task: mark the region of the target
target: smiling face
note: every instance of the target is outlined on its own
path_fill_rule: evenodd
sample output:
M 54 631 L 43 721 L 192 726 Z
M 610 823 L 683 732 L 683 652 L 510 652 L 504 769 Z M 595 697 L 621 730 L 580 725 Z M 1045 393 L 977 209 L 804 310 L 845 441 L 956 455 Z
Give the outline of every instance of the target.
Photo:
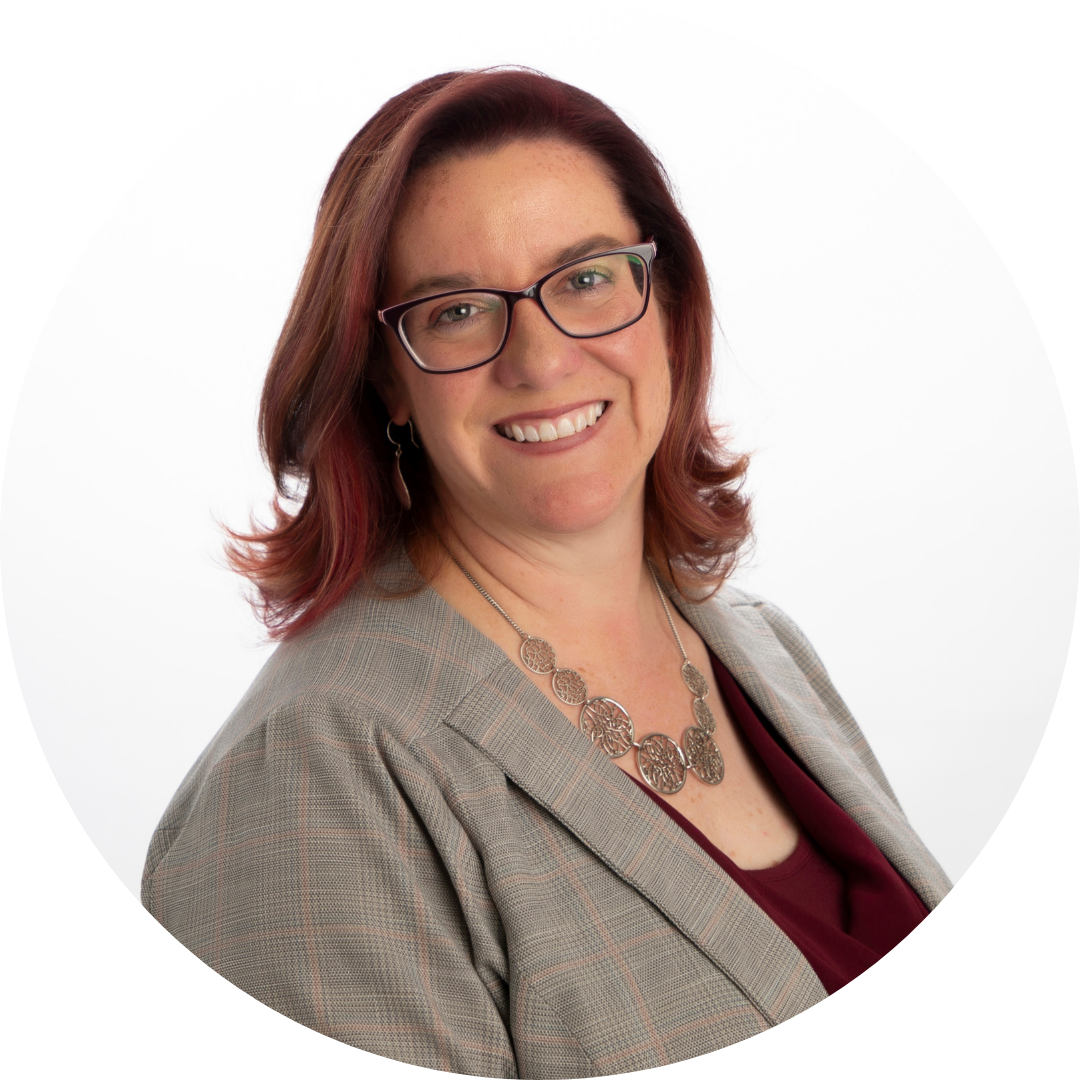
M 390 332 L 386 334 L 393 364 L 383 395 L 395 424 L 413 419 L 447 511 L 465 514 L 486 531 L 543 534 L 580 532 L 600 525 L 617 515 L 641 518 L 646 470 L 666 425 L 671 393 L 664 319 L 654 296 L 643 319 L 603 338 L 575 339 L 563 334 L 531 299 L 517 303 L 505 348 L 493 362 L 473 370 L 442 375 L 420 371 Z M 600 162 L 587 152 L 556 140 L 524 141 L 435 165 L 412 180 L 392 231 L 384 306 L 459 286 L 522 289 L 569 259 L 644 241 Z

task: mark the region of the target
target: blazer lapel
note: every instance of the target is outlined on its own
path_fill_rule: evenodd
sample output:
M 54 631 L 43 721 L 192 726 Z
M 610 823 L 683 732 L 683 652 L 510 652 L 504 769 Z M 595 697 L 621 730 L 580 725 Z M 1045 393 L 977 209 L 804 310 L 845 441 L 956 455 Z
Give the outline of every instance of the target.
M 491 757 L 516 785 L 554 816 L 614 872 L 656 906 L 732 980 L 772 1023 L 779 1023 L 826 997 L 823 986 L 801 952 L 754 901 L 608 758 L 555 707 L 502 651 L 502 659 L 448 717 L 446 723 Z M 440 600 L 462 625 L 455 628 L 455 637 L 482 655 L 497 647 Z
M 728 601 L 722 594 L 705 604 L 688 603 L 677 596 L 671 597 L 682 613 L 735 678 L 745 693 L 771 722 L 809 774 L 864 831 L 931 909 L 951 887 L 943 871 L 909 824 L 896 802 L 874 777 L 852 745 L 839 734 L 836 721 L 763 615 L 758 601 Z

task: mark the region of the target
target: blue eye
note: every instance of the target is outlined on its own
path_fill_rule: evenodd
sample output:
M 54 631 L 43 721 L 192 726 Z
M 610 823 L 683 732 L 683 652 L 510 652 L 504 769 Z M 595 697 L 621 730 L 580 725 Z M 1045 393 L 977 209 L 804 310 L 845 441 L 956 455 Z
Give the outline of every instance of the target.
M 482 296 L 464 296 L 458 295 L 433 302 L 430 308 L 416 311 L 419 317 L 416 332 L 422 326 L 425 332 L 445 338 L 484 332 L 498 317 L 503 305 L 499 299 Z
M 581 273 L 575 276 L 571 281 L 572 287 L 579 289 L 593 287 L 600 283 L 600 277 L 594 270 L 589 272 Z
M 570 287 L 578 291 L 600 287 L 611 282 L 610 278 L 597 269 L 593 268 L 586 270 L 581 270 L 573 274 L 569 279 Z
M 470 303 L 459 302 L 448 307 L 439 312 L 436 322 L 457 322 L 464 321 L 481 310 L 475 305 Z

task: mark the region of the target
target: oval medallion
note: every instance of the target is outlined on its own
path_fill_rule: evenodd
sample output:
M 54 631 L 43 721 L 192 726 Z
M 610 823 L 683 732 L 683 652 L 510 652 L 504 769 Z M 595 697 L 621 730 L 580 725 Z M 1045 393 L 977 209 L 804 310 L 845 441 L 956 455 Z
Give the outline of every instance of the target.
M 552 687 L 556 695 L 560 700 L 569 705 L 579 705 L 584 703 L 588 697 L 586 684 L 580 675 L 573 669 L 556 669 L 552 676 Z
M 645 736 L 638 749 L 637 762 L 641 775 L 652 788 L 664 794 L 675 794 L 686 784 L 687 763 L 681 748 L 669 737 L 659 732 Z
M 535 637 L 529 636 L 522 643 L 520 650 L 521 659 L 528 669 L 539 674 L 547 674 L 553 672 L 556 666 L 555 652 L 546 640 Z
M 632 720 L 627 712 L 618 702 L 606 697 L 598 697 L 587 701 L 582 709 L 579 721 L 580 729 L 608 756 L 613 758 L 623 756 L 633 744 L 634 732 Z
M 685 755 L 689 765 L 705 783 L 716 785 L 722 782 L 724 775 L 724 762 L 720 751 L 710 734 L 699 728 L 689 728 L 684 732 L 683 741 Z
M 701 671 L 687 660 L 682 667 L 682 674 L 685 683 L 696 698 L 703 698 L 709 695 L 709 686 Z
M 697 722 L 697 726 L 707 733 L 712 734 L 715 730 L 715 718 L 708 704 L 701 698 L 696 698 L 693 703 L 693 712 Z

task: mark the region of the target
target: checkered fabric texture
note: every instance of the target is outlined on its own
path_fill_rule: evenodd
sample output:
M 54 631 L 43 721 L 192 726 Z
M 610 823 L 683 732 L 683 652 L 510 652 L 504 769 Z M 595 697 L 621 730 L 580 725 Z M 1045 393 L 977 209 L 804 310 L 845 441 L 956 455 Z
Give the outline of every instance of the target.
M 798 949 L 724 871 L 553 706 L 508 656 L 427 587 L 402 600 L 363 588 L 303 636 L 281 645 L 181 785 L 152 839 L 143 878 L 142 903 L 188 948 L 241 989 L 304 1025 L 370 1052 L 429 1067 L 474 1075 L 543 1078 L 603 1075 L 654 1067 L 716 1050 L 781 1022 L 826 997 L 819 980 Z M 931 909 L 950 888 L 946 876 L 909 826 L 873 755 L 806 639 L 778 610 L 729 586 L 709 603 L 679 607 L 812 776 L 850 814 Z M 402 552 L 384 571 L 381 584 L 396 587 L 416 573 Z

